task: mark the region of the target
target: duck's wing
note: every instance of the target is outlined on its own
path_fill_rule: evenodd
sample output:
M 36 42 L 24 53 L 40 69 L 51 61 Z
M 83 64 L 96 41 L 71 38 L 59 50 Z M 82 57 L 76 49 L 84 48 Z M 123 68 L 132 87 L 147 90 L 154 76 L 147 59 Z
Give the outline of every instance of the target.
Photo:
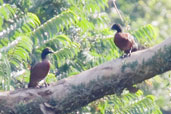
M 30 75 L 30 81 L 28 87 L 36 87 L 41 80 L 45 78 L 49 71 L 50 67 L 50 63 L 42 61 L 43 62 L 40 62 L 35 65 L 31 68 Z

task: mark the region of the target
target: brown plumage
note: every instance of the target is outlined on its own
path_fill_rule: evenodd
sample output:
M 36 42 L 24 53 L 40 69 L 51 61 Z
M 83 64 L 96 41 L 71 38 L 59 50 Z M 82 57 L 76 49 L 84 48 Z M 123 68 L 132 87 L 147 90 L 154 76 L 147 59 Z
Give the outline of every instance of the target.
M 115 24 L 112 26 L 112 30 L 116 30 L 117 32 L 114 37 L 114 42 L 117 47 L 121 50 L 124 51 L 127 55 L 129 54 L 130 56 L 131 52 L 136 51 L 138 50 L 138 46 L 134 39 L 134 37 L 128 33 L 123 33 L 122 30 L 121 26 L 119 24 Z
M 30 75 L 30 81 L 28 85 L 29 89 L 31 87 L 36 87 L 40 81 L 44 79 L 48 73 L 50 68 L 50 63 L 46 57 L 49 53 L 53 53 L 52 52 L 49 48 L 45 48 L 42 52 L 41 56 L 42 60 L 42 61 L 38 63 L 31 68 Z

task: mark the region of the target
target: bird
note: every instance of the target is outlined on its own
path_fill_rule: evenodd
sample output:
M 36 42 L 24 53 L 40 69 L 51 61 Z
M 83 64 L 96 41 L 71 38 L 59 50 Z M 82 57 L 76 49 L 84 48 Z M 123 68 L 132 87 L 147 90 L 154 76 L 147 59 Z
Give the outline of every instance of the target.
M 48 59 L 47 60 L 47 55 L 51 53 L 53 53 L 53 51 L 49 48 L 48 47 L 46 48 L 42 51 L 41 56 L 42 61 L 40 62 L 39 62 L 32 67 L 31 66 L 30 73 L 30 80 L 28 86 L 28 88 L 33 88 L 37 87 L 38 83 L 46 77 L 49 71 L 50 67 L 50 63 Z
M 123 33 L 123 32 L 122 28 L 120 24 L 113 24 L 112 28 L 110 29 L 115 30 L 117 31 L 115 35 L 114 36 L 114 42 L 117 47 L 122 51 L 124 51 L 124 53 L 127 54 L 121 57 L 126 57 L 131 55 L 131 52 L 137 51 L 138 49 L 138 45 L 135 41 L 133 36 L 131 34 L 127 33 Z

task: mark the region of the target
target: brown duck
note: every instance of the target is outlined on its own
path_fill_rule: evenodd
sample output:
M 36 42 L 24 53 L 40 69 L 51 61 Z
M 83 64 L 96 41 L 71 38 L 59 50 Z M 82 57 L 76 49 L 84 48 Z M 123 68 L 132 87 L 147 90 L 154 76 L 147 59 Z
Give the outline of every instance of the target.
M 50 63 L 48 59 L 46 58 L 48 54 L 53 53 L 53 51 L 52 51 L 48 48 L 46 48 L 42 51 L 41 56 L 42 61 L 36 64 L 31 68 L 30 75 L 30 80 L 28 86 L 28 88 L 32 88 L 31 87 L 33 88 L 37 86 L 40 81 L 44 79 L 47 75 L 49 71 L 50 67 Z
M 130 56 L 131 52 L 137 51 L 138 49 L 138 45 L 135 41 L 133 36 L 131 34 L 127 33 L 123 33 L 122 30 L 121 26 L 118 24 L 114 24 L 111 29 L 114 30 L 116 30 L 117 31 L 114 37 L 114 42 L 117 47 L 121 50 L 124 51 L 125 54 Z

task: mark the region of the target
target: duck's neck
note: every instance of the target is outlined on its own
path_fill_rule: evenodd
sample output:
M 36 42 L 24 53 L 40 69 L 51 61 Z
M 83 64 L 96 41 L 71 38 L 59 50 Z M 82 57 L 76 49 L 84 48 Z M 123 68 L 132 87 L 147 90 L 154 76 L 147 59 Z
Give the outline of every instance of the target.
M 119 33 L 123 31 L 122 30 L 119 26 L 116 30 L 118 34 Z
M 47 59 L 47 54 L 42 53 L 41 56 L 42 61 Z

